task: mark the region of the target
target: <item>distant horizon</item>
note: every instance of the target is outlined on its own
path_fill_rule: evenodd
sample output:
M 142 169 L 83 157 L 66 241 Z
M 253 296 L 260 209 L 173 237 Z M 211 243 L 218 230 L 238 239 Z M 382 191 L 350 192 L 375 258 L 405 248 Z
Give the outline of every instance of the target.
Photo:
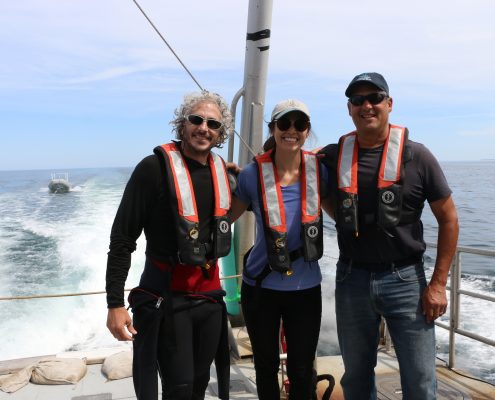
M 0 169 L 0 172 L 18 172 L 41 171 L 50 171 L 50 173 L 60 173 L 67 172 L 72 170 L 97 169 L 106 169 L 129 168 L 135 168 L 136 165 L 125 166 L 110 166 L 88 167 L 81 167 L 59 168 L 42 168 L 20 169 Z M 467 160 L 438 160 L 440 164 L 445 163 L 468 163 L 491 162 L 495 162 L 495 158 L 491 159 Z

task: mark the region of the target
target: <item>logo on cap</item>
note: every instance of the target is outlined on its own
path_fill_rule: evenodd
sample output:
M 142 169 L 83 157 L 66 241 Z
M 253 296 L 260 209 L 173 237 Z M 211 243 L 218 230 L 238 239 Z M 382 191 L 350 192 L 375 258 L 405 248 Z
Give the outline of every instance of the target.
M 363 74 L 359 76 L 356 80 L 365 80 L 370 81 L 372 80 L 371 76 L 370 76 L 367 74 Z

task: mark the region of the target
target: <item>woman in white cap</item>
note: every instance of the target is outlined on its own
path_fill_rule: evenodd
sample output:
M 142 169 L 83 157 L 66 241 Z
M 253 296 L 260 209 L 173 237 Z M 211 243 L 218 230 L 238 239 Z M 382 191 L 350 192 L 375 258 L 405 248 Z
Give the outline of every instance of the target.
M 259 400 L 278 400 L 280 395 L 278 376 L 280 361 L 279 355 L 280 325 L 282 321 L 287 347 L 287 372 L 290 384 L 290 400 L 306 400 L 312 398 L 313 384 L 313 363 L 319 335 L 321 316 L 321 273 L 318 261 L 323 252 L 322 217 L 320 202 L 320 183 L 327 180 L 327 171 L 313 153 L 301 150 L 311 131 L 310 115 L 307 105 L 297 100 L 291 99 L 279 102 L 272 111 L 271 120 L 268 125 L 270 136 L 264 146 L 265 152 L 258 156 L 240 172 L 233 200 L 232 214 L 234 221 L 249 207 L 255 213 L 257 234 L 254 245 L 244 258 L 243 281 L 241 292 L 241 305 L 253 351 Z

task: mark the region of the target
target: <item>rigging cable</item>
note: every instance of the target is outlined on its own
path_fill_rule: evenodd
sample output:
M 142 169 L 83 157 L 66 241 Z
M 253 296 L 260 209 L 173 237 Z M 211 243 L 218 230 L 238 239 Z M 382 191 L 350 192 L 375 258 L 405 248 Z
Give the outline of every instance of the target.
M 166 45 L 189 75 L 200 89 L 202 91 L 204 91 L 203 87 L 202 87 L 189 70 L 166 40 L 147 15 L 141 7 L 136 0 L 133 0 L 133 1 L 144 16 Z
M 148 16 L 136 0 L 132 0 L 135 4 L 162 40 L 179 62 L 191 78 L 194 81 L 201 91 L 206 91 L 195 78 L 174 50 Z M 256 153 L 235 129 L 233 129 L 234 134 L 241 140 L 243 144 L 249 151 L 253 156 L 256 156 Z

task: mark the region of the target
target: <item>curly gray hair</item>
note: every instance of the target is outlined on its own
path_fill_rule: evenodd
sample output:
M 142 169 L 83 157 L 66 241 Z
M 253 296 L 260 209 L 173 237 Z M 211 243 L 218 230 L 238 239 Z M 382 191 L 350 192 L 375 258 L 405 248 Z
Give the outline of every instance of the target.
M 217 105 L 222 116 L 222 127 L 220 128 L 218 141 L 215 147 L 221 148 L 223 143 L 226 141 L 232 130 L 233 119 L 229 108 L 225 100 L 218 94 L 204 90 L 204 91 L 185 94 L 183 102 L 180 106 L 176 108 L 174 112 L 175 118 L 169 123 L 174 126 L 172 130 L 175 134 L 177 139 L 182 140 L 182 135 L 186 119 L 185 117 L 190 114 L 193 109 L 200 103 L 211 103 Z

